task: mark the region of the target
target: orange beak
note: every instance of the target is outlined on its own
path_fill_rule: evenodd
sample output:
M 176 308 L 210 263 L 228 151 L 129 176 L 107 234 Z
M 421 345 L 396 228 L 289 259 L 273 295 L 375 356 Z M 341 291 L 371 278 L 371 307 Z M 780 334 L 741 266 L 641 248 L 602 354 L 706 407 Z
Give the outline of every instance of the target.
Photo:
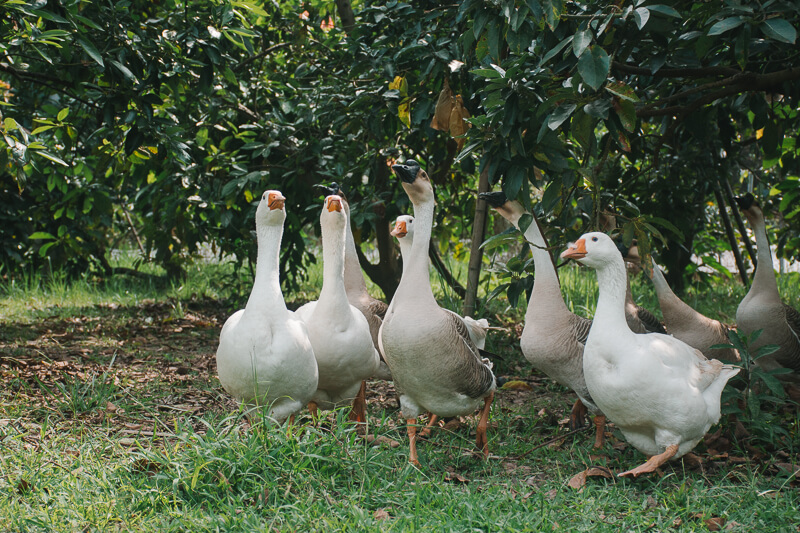
M 574 243 L 565 251 L 561 254 L 561 258 L 568 259 L 580 259 L 586 256 L 588 252 L 585 247 L 585 239 L 580 239 Z
M 335 211 L 340 212 L 342 211 L 342 206 L 341 199 L 337 196 L 335 197 L 328 197 L 328 211 L 331 212 Z
M 268 199 L 268 205 L 270 210 L 283 209 L 286 198 L 278 193 L 270 193 Z
M 406 226 L 406 221 L 397 221 L 393 230 L 390 232 L 392 236 L 394 236 L 398 238 L 402 238 L 406 236 L 408 232 Z

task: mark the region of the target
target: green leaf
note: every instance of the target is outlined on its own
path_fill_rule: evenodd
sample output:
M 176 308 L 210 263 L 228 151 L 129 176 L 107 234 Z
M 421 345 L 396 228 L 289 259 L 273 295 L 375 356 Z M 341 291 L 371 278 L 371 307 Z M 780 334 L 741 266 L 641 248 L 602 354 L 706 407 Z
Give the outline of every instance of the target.
M 10 117 L 6 117 L 4 120 L 4 124 L 6 131 L 11 131 L 16 130 L 18 126 L 15 120 L 14 119 Z
M 51 240 L 56 239 L 56 237 L 48 232 L 44 232 L 40 231 L 41 232 L 36 232 L 30 235 L 28 238 L 32 240 L 39 239 L 47 239 Z
M 759 28 L 766 36 L 775 40 L 790 44 L 794 44 L 796 40 L 797 34 L 796 29 L 787 21 L 783 19 L 770 19 L 762 23 Z
M 574 36 L 571 35 L 560 42 L 554 47 L 547 52 L 543 57 L 540 63 L 540 66 L 545 64 L 556 55 L 560 52 L 573 40 Z
M 585 50 L 591 43 L 592 39 L 592 35 L 591 31 L 587 30 L 582 30 L 575 33 L 574 37 L 572 42 L 573 52 L 576 58 L 578 58 L 582 55 Z
M 642 7 L 635 9 L 634 14 L 635 23 L 640 30 L 646 25 L 650 17 L 650 13 L 647 7 Z
M 719 35 L 726 32 L 736 28 L 745 22 L 742 17 L 729 17 L 718 22 L 711 26 L 707 34 L 710 36 Z
M 115 60 L 110 59 L 109 61 L 119 72 L 123 74 L 123 76 L 129 80 L 129 81 L 136 82 L 137 80 L 134 74 L 125 66 L 121 63 Z
M 552 113 L 548 119 L 548 127 L 554 131 L 565 122 L 577 107 L 577 104 L 571 103 L 569 104 L 561 105 Z
M 635 107 L 632 101 L 625 100 L 620 100 L 615 103 L 615 110 L 623 126 L 627 131 L 632 132 L 635 130 L 637 120 Z
M 614 81 L 609 83 L 603 88 L 607 91 L 624 100 L 627 100 L 633 102 L 638 102 L 640 99 L 636 95 L 633 89 L 621 81 Z
M 68 117 L 70 110 L 67 106 L 59 111 L 57 118 L 58 121 L 62 121 Z
M 69 168 L 69 164 L 60 158 L 43 150 L 37 150 L 33 152 L 47 159 L 64 166 Z
M 103 67 L 105 66 L 101 55 L 94 45 L 90 42 L 82 38 L 78 38 L 78 43 L 83 49 L 99 66 Z
M 597 45 L 593 45 L 578 59 L 578 71 L 585 82 L 595 90 L 598 90 L 606 80 L 609 72 L 610 62 L 610 58 L 603 48 Z
M 555 31 L 560 21 L 561 14 L 565 11 L 565 4 L 564 0 L 546 0 L 543 2 L 544 6 L 544 13 L 547 24 L 551 31 Z
M 655 12 L 663 15 L 673 17 L 678 19 L 682 18 L 680 13 L 673 8 L 669 6 L 661 4 L 656 4 L 654 5 L 648 5 L 647 7 L 651 12 Z

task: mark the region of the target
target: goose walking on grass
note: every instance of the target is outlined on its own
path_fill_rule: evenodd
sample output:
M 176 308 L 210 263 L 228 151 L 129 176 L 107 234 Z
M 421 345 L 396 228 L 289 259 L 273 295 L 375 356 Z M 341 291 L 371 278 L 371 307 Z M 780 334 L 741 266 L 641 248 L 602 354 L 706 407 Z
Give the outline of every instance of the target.
M 401 215 L 396 219 L 394 227 L 391 232 L 392 236 L 396 237 L 401 250 L 401 255 L 403 262 L 403 271 L 405 271 L 410 260 L 410 256 L 414 235 L 414 217 L 410 215 Z M 475 319 L 469 316 L 461 316 L 450 310 L 444 309 L 451 312 L 462 320 L 467 328 L 471 339 L 481 351 L 485 348 L 487 334 L 491 328 L 487 319 Z
M 536 276 L 525 316 L 525 323 L 520 340 L 523 355 L 534 367 L 559 383 L 575 391 L 578 397 L 570 417 L 570 427 L 575 428 L 582 424 L 583 416 L 587 408 L 593 414 L 596 428 L 595 447 L 602 447 L 605 418 L 595 404 L 584 380 L 583 355 L 584 346 L 592 321 L 570 312 L 562 297 L 558 276 L 544 236 L 538 221 L 535 216 L 523 234 L 531 246 Z M 480 193 L 480 196 L 502 216 L 519 229 L 519 220 L 527 213 L 518 201 L 509 201 L 503 192 Z
M 410 447 L 409 462 L 419 465 L 416 447 L 416 418 L 426 411 L 441 417 L 459 416 L 472 413 L 482 405 L 477 431 L 476 445 L 484 457 L 488 457 L 488 443 L 486 433 L 489 413 L 496 386 L 490 363 L 482 358 L 463 321 L 455 314 L 441 308 L 435 300 L 430 284 L 428 252 L 434 217 L 434 194 L 432 185 L 427 175 L 413 159 L 392 167 L 399 178 L 414 207 L 416 234 L 410 252 L 410 257 L 380 331 L 379 342 L 400 394 L 401 411 L 406 420 Z
M 350 205 L 340 185 L 334 182 L 329 186 L 318 186 L 329 194 L 341 196 L 347 219 L 344 278 L 345 289 L 349 303 L 355 307 L 364 315 L 368 322 L 374 346 L 379 350 L 378 339 L 378 333 L 388 307 L 386 303 L 375 298 L 368 293 L 366 282 L 359 261 L 354 236 L 352 231 Z M 374 378 L 391 381 L 391 374 L 381 354 L 381 361 Z
M 759 358 L 755 362 L 765 370 L 790 369 L 791 373 L 775 375 L 780 379 L 797 384 L 800 383 L 800 313 L 792 307 L 782 302 L 778 291 L 763 211 L 751 193 L 744 197 L 736 198 L 737 203 L 753 229 L 757 247 L 757 264 L 752 284 L 747 294 L 738 307 L 736 315 L 738 329 L 748 335 L 757 330 L 762 330 L 761 334 L 749 348 L 754 354 L 762 346 L 770 344 L 780 346 L 777 351 Z
M 723 388 L 729 379 L 738 373 L 738 368 L 708 359 L 699 351 L 671 336 L 657 333 L 637 334 L 631 331 L 625 319 L 624 308 L 627 274 L 623 258 L 612 239 L 604 233 L 594 232 L 585 234 L 562 254 L 562 258 L 571 258 L 597 270 L 599 296 L 592 326 L 585 345 L 583 362 L 586 385 L 597 406 L 618 426 L 629 443 L 651 458 L 642 465 L 618 475 L 635 477 L 654 470 L 672 458 L 678 458 L 689 452 L 720 417 L 720 399 Z
M 736 350 L 729 348 L 725 349 L 721 348 L 711 349 L 713 345 L 730 343 L 728 334 L 731 329 L 717 320 L 709 318 L 698 312 L 680 299 L 671 289 L 657 264 L 653 261 L 652 281 L 657 295 L 667 331 L 676 338 L 701 351 L 706 357 L 717 358 L 727 361 L 738 361 L 739 357 Z
M 319 384 L 308 407 L 314 415 L 318 406 L 327 410 L 346 403 L 352 403 L 351 419 L 361 422 L 365 421 L 366 405 L 365 394 L 366 380 L 374 375 L 378 368 L 380 357 L 372 342 L 369 325 L 363 314 L 348 302 L 344 284 L 345 248 L 347 217 L 343 207 L 343 200 L 338 195 L 328 195 L 325 200 L 320 217 L 323 248 L 323 283 L 319 299 L 301 306 L 295 313 L 306 323 L 319 370 Z
M 267 409 L 270 417 L 281 423 L 301 410 L 312 397 L 317 388 L 318 380 L 317 364 L 305 324 L 286 308 L 279 281 L 279 252 L 286 215 L 284 206 L 285 198 L 279 191 L 271 190 L 264 192 L 256 212 L 256 225 L 258 244 L 258 254 L 254 284 L 245 308 L 234 313 L 225 323 L 220 334 L 220 340 L 216 355 L 219 378 L 225 390 L 248 407 L 260 406 Z

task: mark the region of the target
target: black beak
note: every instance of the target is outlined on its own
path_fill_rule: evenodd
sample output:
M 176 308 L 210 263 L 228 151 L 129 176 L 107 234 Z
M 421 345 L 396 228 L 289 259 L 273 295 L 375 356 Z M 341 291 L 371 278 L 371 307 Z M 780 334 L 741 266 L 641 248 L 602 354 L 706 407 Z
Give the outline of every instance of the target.
M 402 164 L 396 164 L 391 166 L 395 173 L 402 181 L 410 184 L 414 182 L 420 169 L 419 165 L 414 161 L 412 160 L 413 164 L 408 164 L 409 162 Z
M 486 202 L 493 208 L 498 208 L 502 206 L 509 201 L 508 200 L 507 197 L 503 191 L 498 191 L 494 192 L 487 192 L 479 193 L 478 197 Z
M 346 200 L 346 198 L 339 184 L 334 182 L 329 185 L 319 184 L 315 184 L 314 187 L 322 190 L 325 196 L 336 195 L 340 196 Z
M 751 193 L 747 193 L 747 194 L 743 196 L 735 197 L 734 200 L 742 211 L 748 210 L 750 208 L 756 203 L 755 198 Z

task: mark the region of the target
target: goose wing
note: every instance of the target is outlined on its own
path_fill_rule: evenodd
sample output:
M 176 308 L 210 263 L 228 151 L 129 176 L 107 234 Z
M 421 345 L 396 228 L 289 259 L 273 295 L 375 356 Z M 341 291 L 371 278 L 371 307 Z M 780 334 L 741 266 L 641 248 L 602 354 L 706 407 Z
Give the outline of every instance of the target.
M 455 363 L 455 390 L 472 398 L 479 398 L 484 396 L 495 387 L 495 378 L 490 368 L 490 363 L 484 362 L 477 347 L 470 337 L 468 327 L 460 316 L 451 312 L 445 312 L 444 316 L 446 320 L 446 328 L 451 337 L 456 337 L 461 342 L 453 342 L 452 353 Z
M 800 313 L 792 307 L 786 304 L 783 304 L 785 312 L 787 325 L 795 338 L 795 344 L 787 346 L 788 349 L 782 351 L 779 358 L 776 353 L 776 360 L 787 368 L 790 368 L 797 372 L 800 372 Z
M 785 310 L 787 322 L 790 328 L 793 332 L 796 337 L 800 340 L 800 313 L 795 309 L 787 304 L 783 304 Z
M 570 327 L 577 341 L 585 345 L 591 328 L 592 320 L 573 314 L 570 318 Z
M 665 334 L 667 333 L 663 325 L 652 312 L 646 309 L 637 305 L 636 308 L 636 316 L 643 324 L 647 332 L 654 333 L 660 333 Z
M 368 305 L 368 311 L 372 314 L 382 319 L 384 318 L 387 310 L 388 306 L 385 302 L 375 299 L 371 299 Z

